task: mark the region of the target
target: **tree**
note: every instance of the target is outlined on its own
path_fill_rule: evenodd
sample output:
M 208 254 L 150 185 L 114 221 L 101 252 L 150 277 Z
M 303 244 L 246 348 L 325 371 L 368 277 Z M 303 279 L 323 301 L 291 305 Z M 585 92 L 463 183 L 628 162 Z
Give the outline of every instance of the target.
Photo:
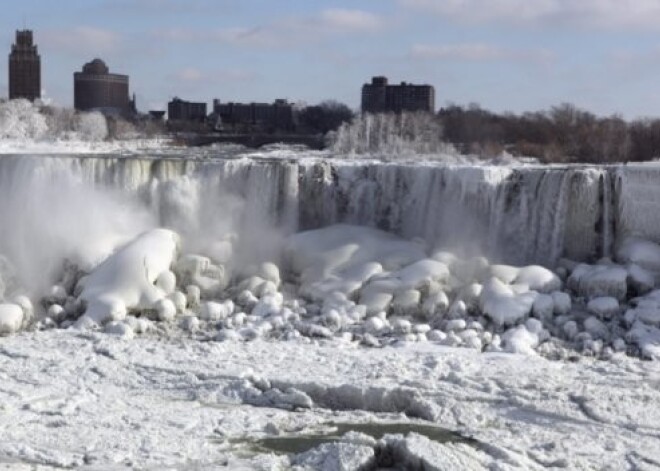
M 342 123 L 351 121 L 354 116 L 354 112 L 345 104 L 332 100 L 326 100 L 317 105 L 307 107 L 302 109 L 299 114 L 299 123 L 303 130 L 307 132 L 325 134 L 331 131 L 337 130 Z

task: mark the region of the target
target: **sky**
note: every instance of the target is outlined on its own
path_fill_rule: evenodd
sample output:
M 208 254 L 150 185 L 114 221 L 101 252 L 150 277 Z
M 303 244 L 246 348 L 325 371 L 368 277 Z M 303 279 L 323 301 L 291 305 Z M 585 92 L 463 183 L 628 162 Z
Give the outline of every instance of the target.
M 272 101 L 277 98 L 312 104 L 331 98 L 359 108 L 361 85 L 376 75 L 386 75 L 392 84 L 402 81 L 435 85 L 437 106 L 476 104 L 497 112 L 537 111 L 567 102 L 600 115 L 618 114 L 628 119 L 660 116 L 660 0 L 168 0 L 3 0 L 0 21 L 0 38 L 8 54 L 16 29 L 32 28 L 42 61 L 42 84 L 45 96 L 58 105 L 72 107 L 73 73 L 95 57 L 103 58 L 113 72 L 128 74 L 140 110 L 163 109 L 173 96 L 195 101 Z M 0 61 L 0 96 L 7 96 L 7 60 Z

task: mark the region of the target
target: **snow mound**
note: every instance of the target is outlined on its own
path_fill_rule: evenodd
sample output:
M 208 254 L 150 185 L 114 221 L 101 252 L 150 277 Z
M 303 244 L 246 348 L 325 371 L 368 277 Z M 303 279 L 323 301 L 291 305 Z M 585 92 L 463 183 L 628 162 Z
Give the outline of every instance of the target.
M 629 237 L 622 242 L 616 253 L 617 258 L 622 264 L 630 263 L 638 265 L 643 268 L 656 272 L 660 272 L 660 245 L 650 241 L 634 237 Z
M 502 326 L 515 324 L 527 317 L 531 312 L 537 293 L 532 291 L 528 291 L 525 287 L 507 285 L 498 279 L 494 277 L 485 282 L 480 299 L 481 308 L 484 314 L 491 318 L 497 325 Z
M 129 311 L 154 308 L 157 301 L 166 297 L 167 293 L 154 284 L 163 273 L 168 272 L 176 256 L 179 244 L 179 236 L 172 231 L 164 229 L 155 229 L 140 236 L 116 252 L 103 262 L 88 276 L 80 282 L 82 289 L 79 299 L 86 303 L 84 318 L 98 324 L 102 324 L 112 320 L 122 320 Z
M 573 271 L 567 281 L 568 286 L 580 296 L 588 299 L 600 297 L 613 297 L 620 301 L 626 298 L 628 287 L 627 281 L 628 273 L 626 269 L 620 266 L 614 265 L 595 265 L 579 264 Z

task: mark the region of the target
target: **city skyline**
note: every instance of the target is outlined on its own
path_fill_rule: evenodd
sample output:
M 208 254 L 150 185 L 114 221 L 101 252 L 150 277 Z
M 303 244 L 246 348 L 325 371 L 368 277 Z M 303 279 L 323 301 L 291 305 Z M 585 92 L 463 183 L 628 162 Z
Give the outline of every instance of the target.
M 627 118 L 660 115 L 660 93 L 656 85 L 660 72 L 660 0 L 621 1 L 586 0 L 578 4 L 564 0 L 383 0 L 306 2 L 297 0 L 283 2 L 214 0 L 65 0 L 57 3 L 30 0 L 6 6 L 0 24 L 5 50 L 9 51 L 17 29 L 32 29 L 42 58 L 42 86 L 44 97 L 61 106 L 73 106 L 72 72 L 97 56 L 131 77 L 131 87 L 142 110 L 163 109 L 174 96 L 193 101 L 271 102 L 278 97 L 312 104 L 333 98 L 359 109 L 361 85 L 377 74 L 387 76 L 394 82 L 429 83 L 436 88 L 436 107 L 475 102 L 493 111 L 534 112 L 566 101 L 601 115 L 618 113 Z M 2 96 L 7 96 L 7 62 L 3 61 L 0 77 Z

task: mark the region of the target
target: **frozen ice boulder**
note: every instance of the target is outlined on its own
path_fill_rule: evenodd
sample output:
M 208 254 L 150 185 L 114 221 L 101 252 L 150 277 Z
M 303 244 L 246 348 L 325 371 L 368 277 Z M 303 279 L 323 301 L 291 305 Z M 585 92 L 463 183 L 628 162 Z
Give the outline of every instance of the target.
M 556 291 L 551 294 L 553 300 L 554 308 L 554 315 L 564 315 L 568 314 L 571 310 L 572 306 L 572 301 L 569 294 L 560 291 Z
M 638 295 L 643 295 L 654 289 L 655 285 L 655 276 L 649 271 L 635 264 L 631 264 L 627 266 L 628 274 L 628 282 L 630 291 Z
M 223 265 L 214 265 L 208 257 L 191 254 L 187 254 L 178 259 L 173 267 L 173 271 L 180 284 L 184 285 L 191 284 L 199 287 L 201 293 L 207 296 L 213 296 L 219 294 L 226 286 L 228 282 L 228 276 Z
M 520 270 L 518 267 L 516 267 L 505 265 L 492 265 L 489 269 L 486 279 L 492 277 L 496 278 L 503 283 L 508 284 L 512 284 L 518 275 Z
M 522 292 L 522 290 L 505 284 L 497 278 L 492 278 L 484 283 L 480 302 L 482 312 L 493 320 L 496 325 L 514 325 L 529 315 L 532 309 L 537 293 L 532 291 Z
M 651 271 L 660 272 L 660 245 L 653 242 L 635 237 L 629 237 L 623 241 L 616 252 L 617 259 L 622 263 L 632 263 Z
M 431 282 L 445 282 L 449 277 L 449 269 L 445 264 L 431 259 L 424 259 L 407 266 L 392 274 L 392 277 L 399 280 L 402 289 L 423 289 L 428 288 Z
M 550 293 L 561 289 L 561 280 L 556 274 L 546 268 L 535 265 L 534 265 L 521 268 L 514 280 L 515 284 L 527 285 L 530 289 L 542 293 Z
M 593 339 L 608 340 L 610 336 L 610 332 L 606 325 L 595 316 L 591 316 L 584 321 L 584 325 L 585 331 L 589 333 Z
M 414 315 L 419 311 L 420 307 L 421 294 L 418 290 L 410 289 L 398 293 L 394 298 L 391 306 L 394 313 L 398 315 Z
M 22 327 L 24 315 L 22 308 L 16 304 L 8 304 L 0 304 L 0 334 L 11 334 L 17 332 Z
M 84 316 L 99 324 L 114 320 L 122 320 L 128 310 L 153 309 L 156 302 L 165 297 L 166 293 L 154 284 L 161 274 L 168 271 L 176 256 L 179 242 L 179 236 L 172 231 L 164 229 L 155 229 L 141 235 L 109 257 L 97 267 L 93 271 L 86 279 L 79 298 L 87 304 Z
M 294 234 L 287 239 L 285 250 L 285 259 L 289 270 L 303 281 L 300 290 L 305 296 L 322 299 L 327 294 L 334 291 L 342 291 L 346 293 L 357 291 L 369 278 L 385 270 L 394 272 L 425 258 L 425 253 L 420 244 L 401 239 L 391 234 L 371 228 L 339 224 L 320 229 Z
M 360 297 L 360 304 L 365 305 L 367 315 L 374 315 L 383 311 L 387 311 L 393 298 L 393 295 L 389 293 L 384 293 L 372 290 L 365 290 Z
M 588 311 L 602 319 L 611 319 L 619 313 L 619 303 L 616 298 L 608 297 L 600 297 L 591 299 L 588 303 L 587 306 Z
M 643 357 L 656 360 L 660 360 L 660 331 L 657 327 L 651 326 L 639 321 L 636 321 L 628 333 L 627 338 L 638 346 Z
M 535 349 L 539 344 L 539 337 L 537 333 L 532 332 L 524 325 L 519 325 L 519 326 L 509 329 L 502 335 L 503 347 L 506 352 L 523 354 L 528 355 L 536 355 Z
M 628 271 L 621 266 L 613 265 L 594 265 L 580 264 L 573 271 L 568 279 L 567 283 L 570 289 L 574 290 L 578 295 L 589 299 L 599 297 L 613 297 L 620 301 L 625 300 L 627 293 L 627 283 Z
M 533 309 L 532 309 L 534 316 L 540 319 L 548 319 L 553 317 L 554 311 L 555 306 L 554 301 L 552 296 L 547 294 L 539 294 L 536 298 L 533 304 Z

